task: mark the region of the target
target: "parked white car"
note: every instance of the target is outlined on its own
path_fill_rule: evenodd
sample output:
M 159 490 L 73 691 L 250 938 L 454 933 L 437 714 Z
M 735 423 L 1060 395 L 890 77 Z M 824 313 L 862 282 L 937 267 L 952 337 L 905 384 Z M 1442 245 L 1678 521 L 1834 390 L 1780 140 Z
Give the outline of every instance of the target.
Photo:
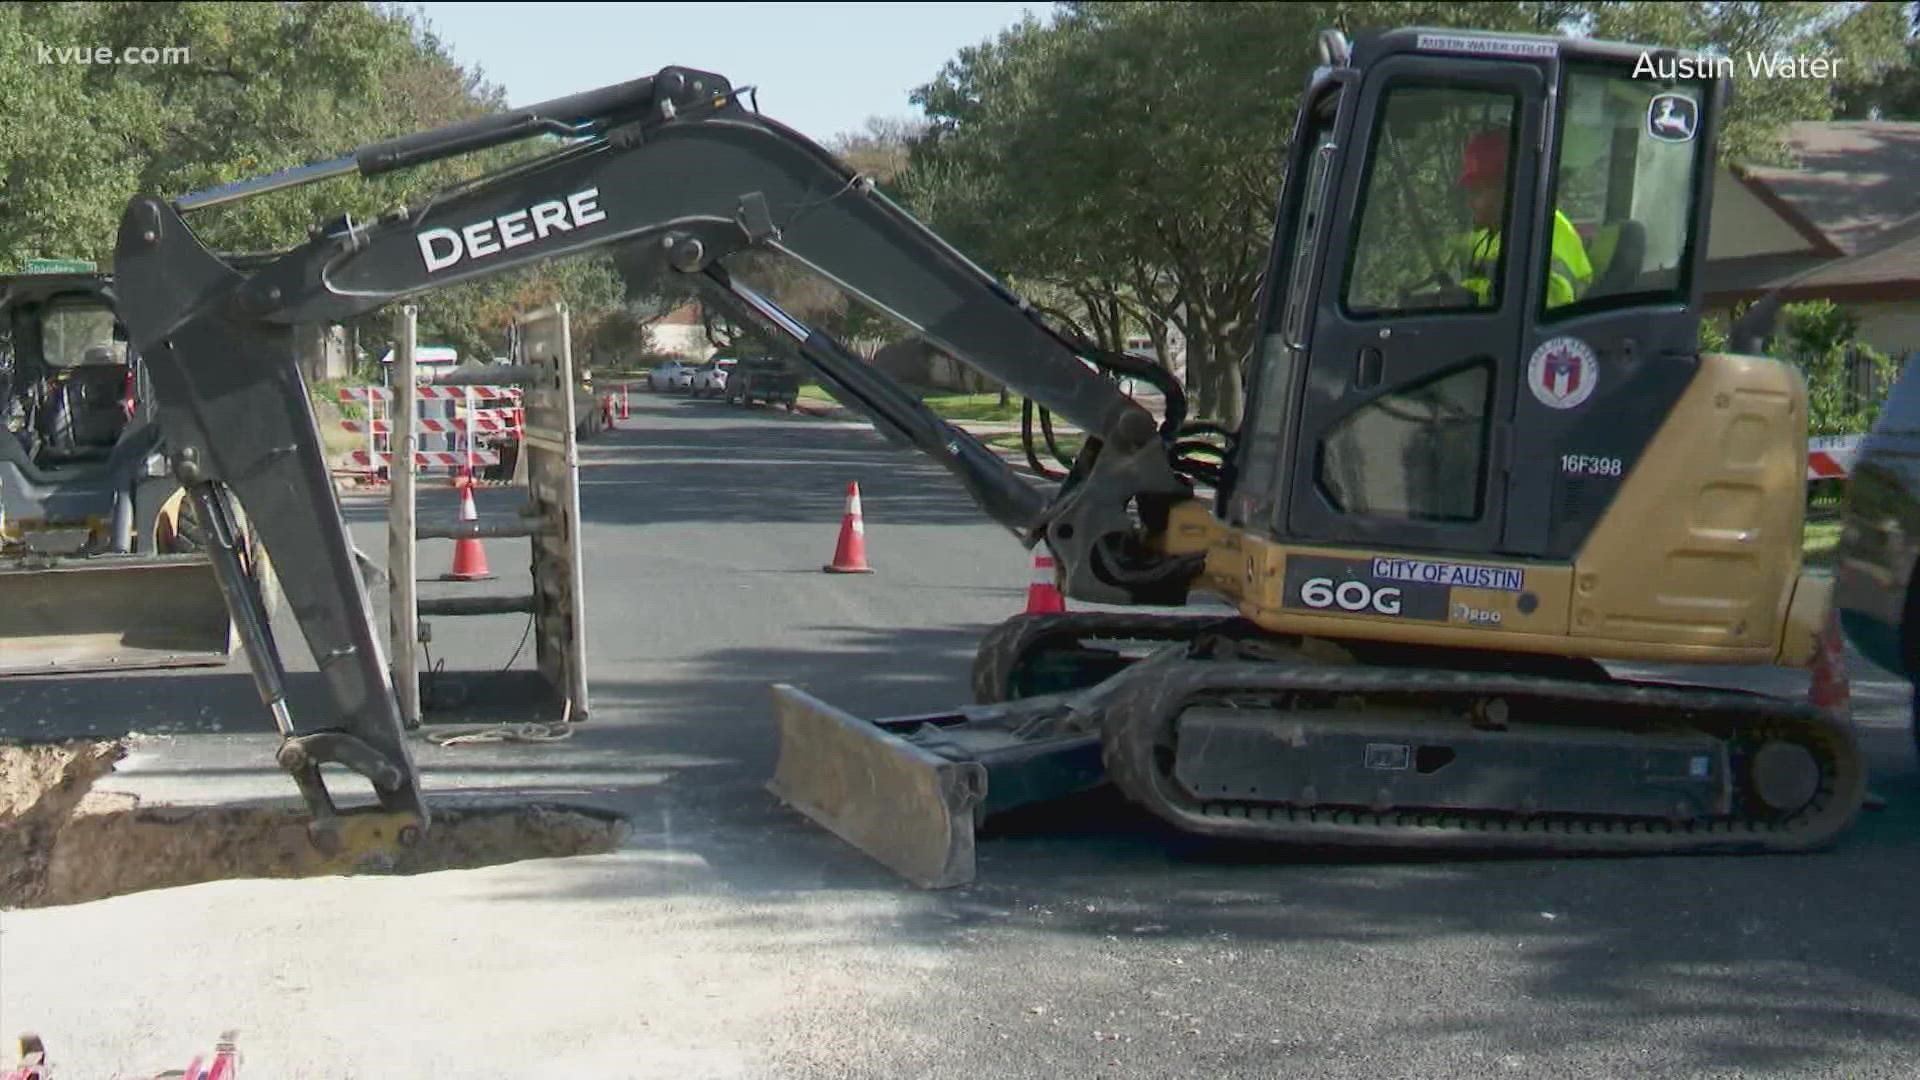
M 730 370 L 739 361 L 732 357 L 716 357 L 708 363 L 694 370 L 690 390 L 693 397 L 719 397 L 724 395 Z
M 676 360 L 668 360 L 654 367 L 649 374 L 647 388 L 654 393 L 667 392 L 686 391 L 691 388 L 694 369 Z

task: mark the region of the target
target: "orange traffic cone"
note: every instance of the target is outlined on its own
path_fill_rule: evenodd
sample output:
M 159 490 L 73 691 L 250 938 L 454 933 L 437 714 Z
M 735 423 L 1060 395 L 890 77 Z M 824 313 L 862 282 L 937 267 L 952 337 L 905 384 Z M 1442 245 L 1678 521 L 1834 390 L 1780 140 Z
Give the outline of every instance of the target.
M 823 571 L 830 573 L 870 573 L 874 572 L 867 563 L 865 551 L 864 531 L 859 492 L 857 482 L 850 482 L 842 525 L 832 563 L 823 567 Z
M 629 388 L 628 384 L 623 383 L 621 387 L 619 417 L 622 421 L 630 418 L 629 403 Z
M 452 570 L 448 574 L 443 574 L 441 580 L 452 581 L 471 581 L 490 580 L 495 576 L 490 573 L 482 543 L 478 538 L 456 539 Z M 459 520 L 464 523 L 477 521 L 477 511 L 472 493 L 473 483 L 471 477 L 464 475 L 455 479 L 455 486 L 463 493 Z
M 1844 641 L 1835 612 L 1830 612 L 1825 627 L 1820 635 L 1811 672 L 1811 678 L 1807 695 L 1808 703 L 1839 717 L 1846 718 L 1850 713 L 1850 678 L 1846 669 Z
M 1064 613 L 1066 609 L 1064 597 L 1057 586 L 1055 578 L 1055 563 L 1053 557 L 1042 548 L 1036 548 L 1034 556 L 1025 612 L 1029 614 L 1043 614 Z

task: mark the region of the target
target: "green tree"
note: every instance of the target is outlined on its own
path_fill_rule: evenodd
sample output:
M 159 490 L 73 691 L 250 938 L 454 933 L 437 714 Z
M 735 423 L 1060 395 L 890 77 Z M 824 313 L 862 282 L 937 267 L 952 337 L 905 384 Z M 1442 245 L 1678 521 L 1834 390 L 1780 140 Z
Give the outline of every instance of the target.
M 1583 9 L 1572 25 L 1594 37 L 1694 49 L 1735 59 L 1734 91 L 1721 138 L 1721 160 L 1782 165 L 1791 161 L 1784 130 L 1790 122 L 1831 119 L 1840 107 L 1846 78 L 1870 77 L 1902 64 L 1909 21 L 1904 3 L 1741 2 L 1737 3 L 1608 3 L 1578 4 Z M 1839 62 L 1840 80 L 1773 77 L 1751 71 L 1748 58 L 1757 56 L 1816 57 Z
M 1836 115 L 1846 119 L 1878 119 L 1892 121 L 1920 121 L 1920 40 L 1909 40 L 1902 62 L 1860 78 L 1844 81 L 1840 88 L 1840 105 Z
M 388 109 L 387 83 L 409 76 L 422 51 L 411 23 L 394 13 L 360 4 L 24 3 L 0 7 L 0 92 L 7 103 L 0 131 L 0 262 L 12 264 L 52 249 L 109 262 L 119 216 L 128 198 L 140 192 L 179 193 L 311 161 L 412 125 L 415 118 Z M 322 210 L 366 212 L 380 205 L 380 189 L 327 186 L 274 194 L 196 216 L 193 225 L 211 245 L 228 251 L 297 244 Z M 97 45 L 119 51 L 130 46 L 186 48 L 191 62 L 168 64 L 41 63 L 41 49 Z
M 341 155 L 357 146 L 456 122 L 506 107 L 504 92 L 455 60 L 425 18 L 383 3 L 272 3 L 18 3 L 0 7 L 0 271 L 39 255 L 78 256 L 110 266 L 120 216 L 130 196 L 144 192 L 176 195 Z M 540 149 L 527 143 L 410 169 L 372 180 L 342 179 L 268 194 L 193 214 L 190 225 L 216 251 L 243 252 L 284 250 L 306 241 L 312 228 L 347 214 L 360 222 Z M 619 283 L 608 260 L 570 260 L 419 297 L 424 331 L 479 357 L 501 351 L 514 305 L 564 297 L 574 306 L 580 335 L 601 312 L 619 303 Z M 41 62 L 41 47 L 185 47 L 189 63 L 105 65 Z M 384 341 L 392 323 L 384 311 L 361 322 L 362 340 Z
M 656 353 L 650 323 L 628 307 L 623 305 L 609 310 L 594 322 L 591 331 L 590 348 L 593 366 L 603 369 L 625 368 L 649 362 Z
M 1785 305 L 1780 308 L 1777 331 L 1768 351 L 1799 366 L 1809 390 L 1809 433 L 1816 436 L 1867 432 L 1878 415 L 1883 395 L 1871 391 L 1890 385 L 1897 369 L 1894 360 L 1858 338 L 1858 320 L 1852 313 L 1829 300 L 1814 300 Z

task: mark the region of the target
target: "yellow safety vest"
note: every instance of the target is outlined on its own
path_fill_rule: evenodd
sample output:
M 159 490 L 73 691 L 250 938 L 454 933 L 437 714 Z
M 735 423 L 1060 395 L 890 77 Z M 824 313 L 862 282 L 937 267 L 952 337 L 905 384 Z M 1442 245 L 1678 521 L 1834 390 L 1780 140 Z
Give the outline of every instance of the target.
M 1592 282 L 1593 270 L 1577 231 L 1571 222 L 1563 213 L 1556 211 L 1550 272 L 1548 282 L 1548 308 L 1555 308 L 1574 302 Z M 1497 270 L 1501 247 L 1500 233 L 1479 228 L 1461 241 L 1461 259 L 1466 268 L 1462 285 L 1473 291 L 1483 304 L 1491 303 L 1493 273 Z

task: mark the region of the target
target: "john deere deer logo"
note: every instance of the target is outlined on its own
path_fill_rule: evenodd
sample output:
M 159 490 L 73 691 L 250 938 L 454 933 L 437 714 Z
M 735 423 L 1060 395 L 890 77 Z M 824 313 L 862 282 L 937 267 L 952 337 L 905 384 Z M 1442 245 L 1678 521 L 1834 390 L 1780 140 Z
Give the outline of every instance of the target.
M 1668 142 L 1687 142 L 1694 138 L 1697 126 L 1697 105 L 1692 99 L 1678 94 L 1669 93 L 1657 95 L 1650 101 L 1647 124 L 1648 134 L 1653 138 Z

